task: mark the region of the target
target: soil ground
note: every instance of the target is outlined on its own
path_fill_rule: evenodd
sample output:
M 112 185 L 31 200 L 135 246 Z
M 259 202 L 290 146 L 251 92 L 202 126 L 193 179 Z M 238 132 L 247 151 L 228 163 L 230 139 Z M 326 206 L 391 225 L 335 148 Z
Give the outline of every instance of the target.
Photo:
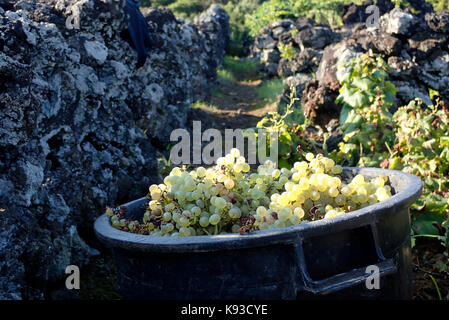
M 261 101 L 258 95 L 258 89 L 262 83 L 262 80 L 254 80 L 252 81 L 237 81 L 233 83 L 223 83 L 215 90 L 215 93 L 207 97 L 203 104 L 199 103 L 191 110 L 189 123 L 196 120 L 202 122 L 202 130 L 210 128 L 215 128 L 221 130 L 255 127 L 257 123 L 267 112 L 276 110 L 277 106 L 276 102 L 268 101 Z
M 444 255 L 444 247 L 439 244 L 438 241 L 431 239 L 424 239 L 421 241 L 417 242 L 412 251 L 413 267 L 413 277 L 414 299 L 417 300 L 449 300 L 449 271 L 447 261 L 448 257 Z

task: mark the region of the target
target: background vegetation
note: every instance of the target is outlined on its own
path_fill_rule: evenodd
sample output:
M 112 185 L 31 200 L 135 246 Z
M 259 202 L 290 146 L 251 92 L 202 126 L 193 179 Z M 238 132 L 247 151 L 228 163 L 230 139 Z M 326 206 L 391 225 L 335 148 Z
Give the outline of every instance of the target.
M 228 53 L 233 56 L 246 56 L 249 52 L 249 47 L 260 29 L 272 22 L 288 18 L 294 19 L 303 16 L 314 18 L 316 21 L 330 24 L 331 25 L 341 25 L 340 11 L 342 5 L 352 3 L 361 4 L 364 0 L 141 0 L 141 6 L 169 7 L 176 16 L 187 19 L 192 19 L 197 15 L 206 10 L 213 2 L 222 5 L 230 16 L 231 41 L 228 49 Z M 449 10 L 449 1 L 445 0 L 428 0 L 427 2 L 432 4 L 435 10 Z M 410 7 L 408 0 L 392 0 L 397 7 Z

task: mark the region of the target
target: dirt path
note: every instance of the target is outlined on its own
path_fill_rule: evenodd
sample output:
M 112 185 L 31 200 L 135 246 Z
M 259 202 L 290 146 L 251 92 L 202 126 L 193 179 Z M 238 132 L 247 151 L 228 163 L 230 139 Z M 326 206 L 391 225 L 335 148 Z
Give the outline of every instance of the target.
M 213 128 L 223 130 L 227 128 L 231 129 L 255 127 L 257 123 L 267 112 L 276 110 L 277 102 L 263 100 L 259 96 L 258 91 L 262 83 L 262 80 L 255 80 L 251 81 L 238 81 L 230 83 L 224 83 L 219 81 L 218 87 L 202 102 L 195 104 L 190 113 L 190 123 L 193 121 L 202 121 L 202 130 Z

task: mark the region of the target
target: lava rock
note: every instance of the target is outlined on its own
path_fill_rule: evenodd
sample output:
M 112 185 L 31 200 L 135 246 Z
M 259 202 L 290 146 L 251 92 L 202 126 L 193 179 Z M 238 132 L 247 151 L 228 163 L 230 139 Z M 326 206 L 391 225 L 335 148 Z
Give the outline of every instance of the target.
M 438 12 L 428 13 L 425 15 L 425 19 L 430 29 L 436 32 L 440 33 L 449 34 L 449 11 L 440 11 Z
M 30 0 L 10 1 L 0 0 L 0 128 L 0 208 L 4 209 L 0 214 L 0 299 L 43 299 L 51 286 L 65 276 L 66 265 L 74 264 L 81 267 L 87 263 L 91 250 L 82 237 L 92 233 L 92 225 L 96 217 L 103 213 L 106 205 L 116 205 L 145 195 L 150 184 L 158 181 L 156 151 L 167 147 L 172 129 L 187 128 L 187 117 L 191 102 L 204 97 L 216 78 L 216 69 L 223 59 L 229 39 L 229 16 L 220 6 L 213 5 L 194 22 L 181 22 L 168 10 L 155 8 L 145 11 L 150 33 L 155 42 L 154 46 L 148 49 L 148 59 L 142 67 L 136 68 L 137 54 L 126 38 L 127 18 L 125 11 L 125 0 Z
M 279 63 L 278 72 L 279 76 L 283 77 L 287 77 L 294 74 L 301 72 L 315 72 L 317 68 L 322 56 L 322 52 L 318 50 L 311 48 L 304 48 L 306 49 L 295 53 L 295 55 L 290 59 L 281 59 Z
M 419 71 L 419 67 L 416 63 L 411 60 L 398 56 L 389 57 L 387 61 L 390 68 L 390 73 L 393 78 L 403 80 L 408 80 L 416 76 L 417 72 Z
M 371 49 L 376 53 L 380 53 L 386 56 L 395 56 L 399 55 L 402 49 L 403 45 L 400 39 L 388 34 L 383 33 L 376 29 L 377 30 L 372 31 L 368 31 L 364 30 L 360 33 L 352 37 L 358 39 L 363 49 L 367 51 Z
M 419 19 L 411 13 L 406 12 L 399 8 L 396 8 L 391 11 L 381 16 L 380 19 L 381 30 L 389 34 L 402 35 L 406 36 L 411 34 L 413 32 L 413 28 L 419 23 Z
M 404 81 L 397 81 L 393 80 L 392 82 L 395 86 L 397 90 L 396 97 L 397 99 L 394 107 L 396 108 L 399 106 L 405 105 L 409 103 L 409 101 L 413 100 L 416 98 L 420 98 L 425 105 L 431 105 L 432 102 L 428 94 L 428 91 L 425 85 L 421 85 L 416 81 L 412 80 Z
M 294 23 L 294 25 L 298 31 L 301 31 L 305 29 L 311 28 L 311 27 L 316 25 L 316 23 L 313 19 L 306 17 L 299 17 Z
M 293 76 L 290 76 L 284 79 L 284 84 L 287 88 L 294 87 L 296 88 L 297 92 L 297 97 L 301 97 L 306 84 L 312 80 L 314 78 L 308 73 L 298 73 Z
M 315 27 L 308 28 L 301 31 L 296 35 L 294 37 L 295 42 L 302 48 L 306 47 L 310 47 L 316 49 L 322 49 L 329 44 L 335 42 L 339 41 L 339 35 L 335 33 L 328 27 L 318 26 L 313 26 Z
M 388 12 L 394 8 L 394 4 L 389 0 L 379 0 L 375 3 L 371 0 L 366 1 L 360 6 L 353 3 L 343 5 L 340 9 L 342 13 L 342 23 L 346 24 L 365 23 L 369 16 L 366 12 L 367 8 L 372 5 L 376 5 L 379 9 L 379 14 L 382 15 Z
M 346 62 L 349 62 L 352 58 L 360 56 L 362 53 L 362 49 L 360 45 L 356 43 L 346 40 L 344 40 L 338 43 L 333 44 L 325 48 L 323 55 L 316 73 L 316 78 L 320 85 L 323 85 L 327 82 L 335 83 L 340 81 L 347 68 L 343 67 L 338 69 L 338 66 L 344 66 Z M 333 79 L 330 82 L 329 79 Z
M 332 119 L 338 118 L 341 108 L 342 107 L 334 102 L 338 95 L 338 89 L 340 88 L 340 84 L 331 77 L 325 77 L 325 83 L 321 85 L 316 79 L 306 84 L 301 100 L 301 105 L 305 116 L 313 123 L 323 127 Z

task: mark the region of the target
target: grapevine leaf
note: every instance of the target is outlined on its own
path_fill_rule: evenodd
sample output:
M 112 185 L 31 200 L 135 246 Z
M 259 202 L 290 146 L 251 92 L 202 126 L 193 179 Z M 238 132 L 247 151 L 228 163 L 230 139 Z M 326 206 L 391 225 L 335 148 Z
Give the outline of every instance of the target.
M 435 227 L 434 223 L 442 223 L 444 220 L 444 216 L 436 214 L 420 213 L 415 213 L 414 216 L 413 223 L 412 227 L 415 234 L 422 235 L 426 234 L 427 235 L 432 235 L 439 236 L 439 230 Z
M 364 106 L 369 102 L 369 98 L 367 94 L 365 92 L 361 91 L 357 91 L 352 95 L 351 96 L 346 98 L 345 101 L 348 104 L 352 107 L 355 108 L 359 108 Z
M 394 170 L 400 170 L 402 167 L 402 162 L 400 157 L 394 157 L 389 163 L 389 169 Z
M 437 213 L 442 214 L 446 212 L 449 206 L 449 199 L 447 199 L 441 196 L 434 193 L 430 193 L 432 194 L 427 195 L 424 200 L 425 204 L 425 211 L 428 212 Z
M 347 105 L 345 104 L 341 110 L 340 115 L 339 122 L 342 124 L 344 124 L 346 121 L 348 117 L 349 113 L 352 109 Z
M 367 91 L 375 84 L 373 81 L 368 78 L 356 78 L 353 80 L 353 84 L 362 90 Z

